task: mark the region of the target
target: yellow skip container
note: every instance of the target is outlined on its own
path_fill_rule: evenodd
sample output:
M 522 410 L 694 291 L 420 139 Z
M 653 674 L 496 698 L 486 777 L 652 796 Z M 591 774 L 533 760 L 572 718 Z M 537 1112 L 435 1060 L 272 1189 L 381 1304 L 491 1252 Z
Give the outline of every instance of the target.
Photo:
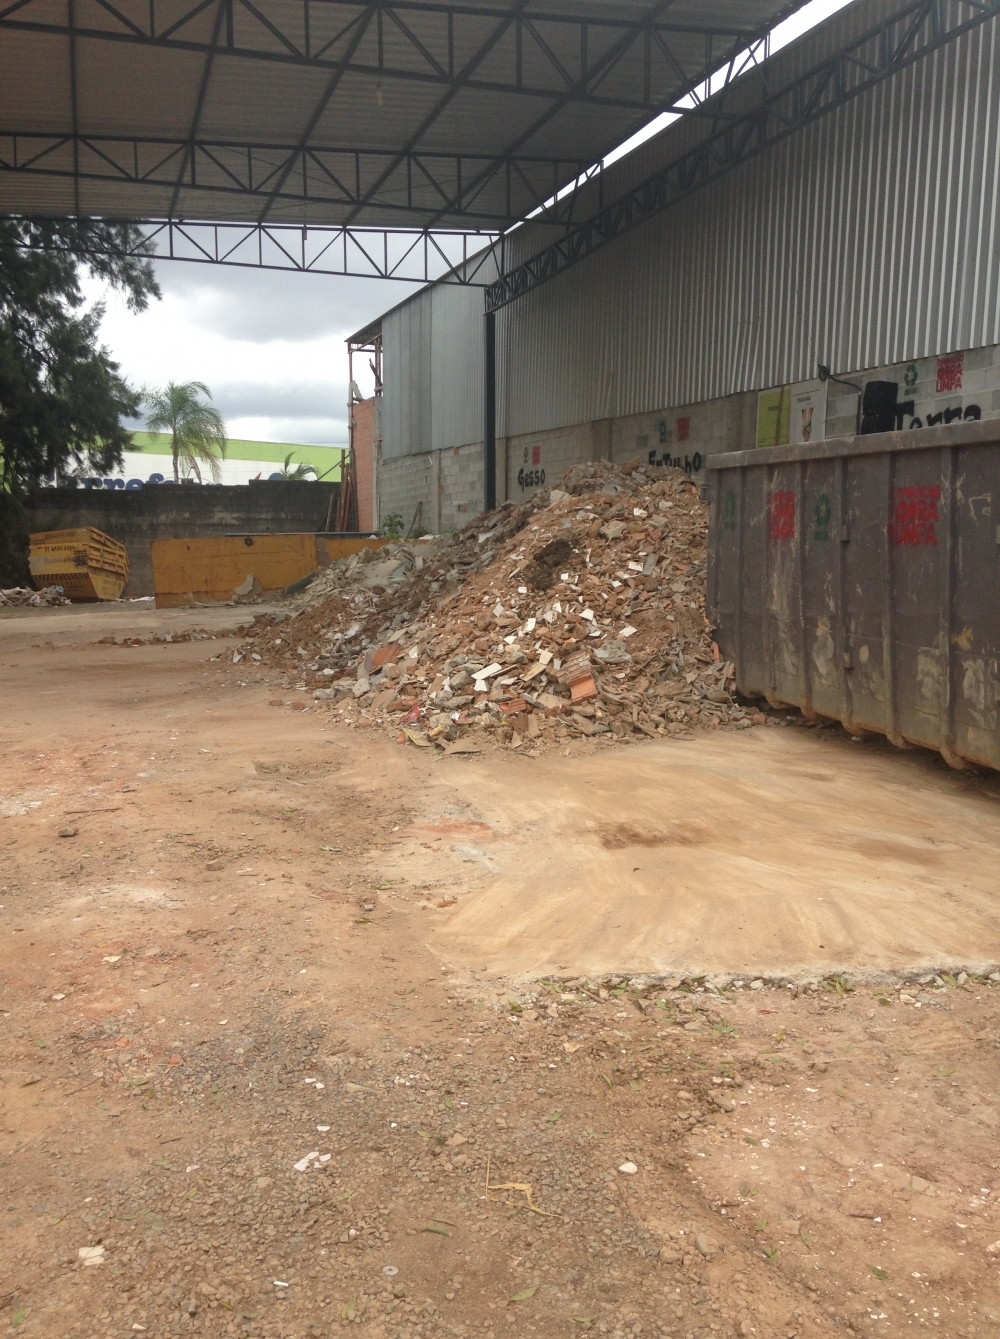
M 125 547 L 97 529 L 89 527 L 30 534 L 29 567 L 33 583 L 37 589 L 60 585 L 68 598 L 81 601 L 116 600 L 121 597 L 128 580 L 128 560 Z

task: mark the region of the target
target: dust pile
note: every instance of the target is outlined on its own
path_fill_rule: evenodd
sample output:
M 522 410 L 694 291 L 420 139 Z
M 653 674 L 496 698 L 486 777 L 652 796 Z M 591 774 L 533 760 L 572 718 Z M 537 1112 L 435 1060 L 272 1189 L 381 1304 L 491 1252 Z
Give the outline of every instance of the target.
M 360 725 L 390 724 L 415 744 L 466 752 L 490 740 L 516 747 L 588 738 L 687 735 L 693 726 L 745 728 L 766 720 L 733 700 L 734 667 L 721 659 L 705 614 L 708 509 L 694 483 L 678 469 L 593 462 L 573 467 L 557 487 L 483 516 L 452 538 L 389 545 L 334 564 L 301 597 L 297 613 L 261 613 L 232 658 L 285 668 L 282 688 L 306 690 L 306 698 L 273 705 L 328 705 L 340 717 Z

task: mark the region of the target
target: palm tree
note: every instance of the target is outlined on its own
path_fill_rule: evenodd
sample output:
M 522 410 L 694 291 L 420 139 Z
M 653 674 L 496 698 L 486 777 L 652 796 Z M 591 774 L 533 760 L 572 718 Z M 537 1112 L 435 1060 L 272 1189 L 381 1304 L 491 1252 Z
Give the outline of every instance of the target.
M 154 432 L 169 432 L 171 436 L 174 482 L 179 484 L 179 461 L 183 460 L 186 468 L 192 468 L 200 484 L 202 479 L 199 461 L 208 465 L 213 481 L 218 483 L 221 477 L 219 458 L 225 459 L 227 445 L 225 425 L 219 412 L 200 398 L 201 393 L 210 400 L 212 394 L 202 382 L 193 381 L 185 383 L 169 382 L 164 390 L 143 390 L 142 401 L 148 406 L 147 429 Z
M 317 478 L 317 472 L 312 465 L 301 462 L 291 465 L 293 453 L 289 453 L 285 458 L 282 469 L 278 472 L 278 477 L 283 480 L 307 480 L 310 474 Z
M 339 462 L 320 475 L 313 465 L 302 462 L 292 465 L 293 453 L 289 453 L 285 458 L 282 469 L 269 477 L 273 478 L 277 477 L 282 480 L 305 480 L 309 478 L 310 474 L 318 481 L 325 478 L 339 468 Z

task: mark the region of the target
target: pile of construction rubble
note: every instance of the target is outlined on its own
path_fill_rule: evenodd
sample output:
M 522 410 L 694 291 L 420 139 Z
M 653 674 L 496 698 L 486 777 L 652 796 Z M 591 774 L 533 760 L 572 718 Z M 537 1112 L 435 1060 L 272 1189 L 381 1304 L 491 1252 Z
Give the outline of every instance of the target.
M 50 586 L 37 591 L 29 588 L 17 587 L 0 590 L 0 607 L 35 607 L 68 605 L 72 602 L 64 595 L 62 586 Z
M 705 615 L 707 511 L 695 484 L 677 469 L 597 462 L 573 467 L 558 487 L 480 518 L 454 538 L 392 544 L 331 565 L 298 599 L 298 612 L 262 612 L 231 659 L 283 667 L 282 688 L 307 690 L 301 705 L 328 704 L 342 718 L 360 725 L 390 724 L 417 745 L 436 743 L 452 752 L 471 751 L 490 739 L 516 746 L 585 737 L 684 735 L 693 727 L 748 726 L 765 722 L 733 701 L 733 666 L 721 660 Z

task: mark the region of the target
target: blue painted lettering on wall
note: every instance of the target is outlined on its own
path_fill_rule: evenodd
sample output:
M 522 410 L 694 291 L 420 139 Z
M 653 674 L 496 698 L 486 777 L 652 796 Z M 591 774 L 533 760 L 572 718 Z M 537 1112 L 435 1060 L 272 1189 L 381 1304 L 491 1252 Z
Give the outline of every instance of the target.
M 160 473 L 152 473 L 145 482 L 138 478 L 125 479 L 121 477 L 102 478 L 98 477 L 79 477 L 75 476 L 63 477 L 58 480 L 58 487 L 63 488 L 83 487 L 84 489 L 129 490 L 136 490 L 151 485 L 168 484 L 173 486 L 173 480 L 166 479 Z M 55 480 L 47 480 L 43 486 L 52 488 L 57 486 Z M 195 479 L 184 479 L 184 484 L 196 484 L 200 482 Z M 272 475 L 271 478 L 280 478 L 280 475 Z
M 174 481 L 165 477 L 159 473 L 153 473 L 144 481 L 135 477 L 126 481 L 123 477 L 110 478 L 73 476 L 60 478 L 58 486 L 62 488 L 82 487 L 86 489 L 134 490 L 153 485 L 173 485 Z M 280 472 L 273 472 L 268 477 L 268 481 L 280 481 L 284 477 Z M 184 485 L 198 485 L 201 481 L 194 478 L 187 478 L 181 481 Z M 48 480 L 41 486 L 51 488 L 57 486 L 54 480 Z

